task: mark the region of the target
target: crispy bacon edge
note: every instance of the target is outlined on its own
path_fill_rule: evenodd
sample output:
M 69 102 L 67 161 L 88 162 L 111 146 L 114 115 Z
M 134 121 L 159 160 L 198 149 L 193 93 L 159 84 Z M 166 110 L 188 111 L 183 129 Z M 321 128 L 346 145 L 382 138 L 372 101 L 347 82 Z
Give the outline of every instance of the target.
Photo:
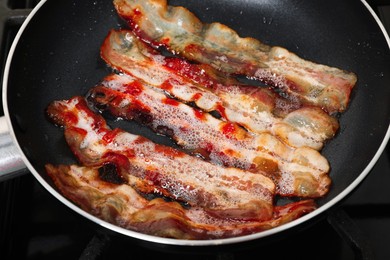
M 153 199 L 149 201 L 140 195 L 127 184 L 114 184 L 103 181 L 99 178 L 98 169 L 93 167 L 85 167 L 74 165 L 61 165 L 55 166 L 48 163 L 45 167 L 48 174 L 60 192 L 67 198 L 85 211 L 103 220 L 126 229 L 155 236 L 191 240 L 200 240 L 217 239 L 242 236 L 261 232 L 285 224 L 313 211 L 318 207 L 313 200 L 305 200 L 282 206 L 276 206 L 272 220 L 262 222 L 244 221 L 243 222 L 225 219 L 218 219 L 208 215 L 202 208 L 194 208 L 186 209 L 176 202 L 167 202 L 160 198 Z

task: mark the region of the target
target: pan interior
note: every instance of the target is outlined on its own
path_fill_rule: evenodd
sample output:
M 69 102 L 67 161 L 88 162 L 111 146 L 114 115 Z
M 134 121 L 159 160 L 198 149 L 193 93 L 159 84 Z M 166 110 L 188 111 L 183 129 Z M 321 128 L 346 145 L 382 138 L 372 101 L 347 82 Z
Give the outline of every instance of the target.
M 333 185 L 330 193 L 318 203 L 324 206 L 343 191 L 362 173 L 373 158 L 384 139 L 389 125 L 389 109 L 390 59 L 389 50 L 385 37 L 373 17 L 360 1 L 349 0 L 345 1 L 331 0 L 327 1 L 275 0 L 241 0 L 197 1 L 174 0 L 168 2 L 172 5 L 183 5 L 192 11 L 204 22 L 218 21 L 231 27 L 241 35 L 257 38 L 267 44 L 283 46 L 306 59 L 355 72 L 358 77 L 358 82 L 352 94 L 350 105 L 347 111 L 340 115 L 340 130 L 336 137 L 328 143 L 322 152 L 330 162 Z M 32 18 L 19 39 L 12 57 L 7 85 L 8 110 L 13 126 L 13 131 L 22 150 L 38 174 L 47 182 L 52 185 L 44 170 L 45 163 L 67 164 L 76 162 L 65 142 L 62 130 L 51 124 L 45 116 L 45 110 L 48 104 L 54 100 L 67 99 L 76 95 L 83 95 L 109 73 L 109 69 L 99 56 L 99 47 L 111 28 L 127 28 L 118 17 L 110 1 L 80 1 L 58 0 L 46 2 Z M 133 133 L 145 136 L 157 142 L 169 145 L 173 145 L 169 139 L 156 135 L 138 124 L 121 121 L 108 120 L 110 126 L 123 128 Z

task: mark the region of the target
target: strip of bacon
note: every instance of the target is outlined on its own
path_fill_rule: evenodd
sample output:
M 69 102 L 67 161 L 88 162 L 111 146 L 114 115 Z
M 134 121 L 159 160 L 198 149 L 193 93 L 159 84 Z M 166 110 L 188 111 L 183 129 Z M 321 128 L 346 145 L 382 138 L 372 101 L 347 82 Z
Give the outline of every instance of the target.
M 153 86 L 163 89 L 176 98 L 186 102 L 193 102 L 200 108 L 206 111 L 218 111 L 221 116 L 229 121 L 237 123 L 251 131 L 260 133 L 267 131 L 277 136 L 291 146 L 300 147 L 306 146 L 319 150 L 323 147 L 325 141 L 333 137 L 338 129 L 338 123 L 336 119 L 330 116 L 321 109 L 310 106 L 300 107 L 295 103 L 277 96 L 276 94 L 265 88 L 241 85 L 231 77 L 221 75 L 210 66 L 194 64 L 182 59 L 174 57 L 164 57 L 145 43 L 136 38 L 130 31 L 125 30 L 117 31 L 112 30 L 108 35 L 101 48 L 101 57 L 115 69 L 134 76 Z
M 119 185 L 106 182 L 101 180 L 98 168 L 88 167 L 82 167 L 75 165 L 64 165 L 54 166 L 47 163 L 46 168 L 48 174 L 62 194 L 87 212 L 106 221 L 130 230 L 152 235 L 180 239 L 195 239 L 199 240 L 235 237 L 256 233 L 279 226 L 296 219 L 303 215 L 315 210 L 316 206 L 312 200 L 306 200 L 282 206 L 276 206 L 271 220 L 261 222 L 238 219 L 221 219 L 211 215 L 198 206 L 185 209 L 177 202 L 167 202 L 160 198 L 149 201 L 142 197 L 130 186 L 126 184 Z
M 57 124 L 65 127 L 65 138 L 74 153 L 82 164 L 86 166 L 100 166 L 110 164 L 120 169 L 119 173 L 123 179 L 129 176 L 135 176 L 153 185 L 160 187 L 174 199 L 183 201 L 193 206 L 203 207 L 209 214 L 222 217 L 263 220 L 267 220 L 272 216 L 273 208 L 273 198 L 275 186 L 271 180 L 259 174 L 255 174 L 234 168 L 226 168 L 209 163 L 199 158 L 191 156 L 167 146 L 158 145 L 143 137 L 131 134 L 118 129 L 111 130 L 101 116 L 92 112 L 88 107 L 86 101 L 80 97 L 75 97 L 69 100 L 56 101 L 49 105 L 47 112 L 50 118 Z
M 187 150 L 199 152 L 214 163 L 230 166 L 261 173 L 273 179 L 277 186 L 277 192 L 284 196 L 319 197 L 327 193 L 330 183 L 330 179 L 328 175 L 329 165 L 327 161 L 318 151 L 304 147 L 300 148 L 289 147 L 273 136 L 267 133 L 253 135 L 233 123 L 219 120 L 209 114 L 193 108 L 168 97 L 159 90 L 131 76 L 112 74 L 105 78 L 101 85 L 96 87 L 91 90 L 89 97 L 99 107 L 109 109 L 113 115 L 131 120 L 137 120 L 150 127 L 157 132 L 171 137 L 181 146 Z
M 182 7 L 167 6 L 167 0 L 114 0 L 114 4 L 119 15 L 128 23 L 131 28 L 140 38 L 154 46 L 165 46 L 173 52 L 195 61 L 211 65 L 227 73 L 240 74 L 257 79 L 280 89 L 289 95 L 298 97 L 302 102 L 313 104 L 324 109 L 329 113 L 344 111 L 348 105 L 350 94 L 357 80 L 355 74 L 340 69 L 314 63 L 303 59 L 283 48 L 268 46 L 252 38 L 242 38 L 230 28 L 219 23 L 204 24 L 188 10 Z

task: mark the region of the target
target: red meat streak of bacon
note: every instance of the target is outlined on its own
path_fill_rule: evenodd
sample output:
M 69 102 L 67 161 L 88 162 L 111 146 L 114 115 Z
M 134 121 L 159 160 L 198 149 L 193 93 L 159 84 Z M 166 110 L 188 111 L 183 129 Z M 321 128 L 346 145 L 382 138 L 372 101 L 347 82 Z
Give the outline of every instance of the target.
M 149 181 L 165 195 L 176 199 L 183 200 L 191 205 L 202 206 L 212 215 L 233 218 L 238 217 L 242 218 L 264 220 L 269 219 L 272 212 L 273 204 L 274 184 L 266 178 L 258 175 L 232 168 L 222 168 L 208 163 L 198 158 L 187 155 L 172 148 L 155 144 L 143 137 L 131 135 L 115 129 L 115 135 L 107 126 L 103 118 L 89 110 L 84 100 L 77 96 L 70 100 L 53 102 L 48 109 L 49 116 L 54 120 L 56 124 L 65 126 L 65 137 L 72 150 L 82 163 L 87 166 L 104 165 L 108 163 L 115 164 L 122 177 L 131 174 L 144 180 L 138 180 L 133 184 L 140 189 L 148 185 Z M 62 118 L 70 113 L 76 114 L 79 122 L 88 122 L 92 129 L 84 129 L 84 134 L 74 130 L 82 126 Z M 173 165 L 178 166 L 184 164 L 189 172 L 191 167 L 195 167 L 192 173 L 183 172 L 179 169 L 164 169 Z M 92 142 L 86 135 L 99 132 L 103 137 Z M 125 142 L 117 138 L 119 135 L 134 138 L 131 144 L 129 139 L 124 146 L 119 142 Z M 213 178 L 212 190 L 204 189 L 211 183 L 202 185 L 202 181 L 209 182 L 209 178 Z M 168 187 L 160 185 L 163 177 L 165 183 L 171 183 Z M 226 192 L 214 187 L 226 186 Z M 82 142 L 87 142 L 87 147 L 82 146 Z M 106 141 L 115 142 L 106 145 Z M 240 197 L 232 198 L 233 194 Z M 72 108 L 74 102 L 78 103 Z M 193 182 L 195 177 L 198 182 Z M 109 137 L 105 138 L 108 133 Z
M 163 57 L 144 43 L 135 38 L 129 31 L 122 30 L 117 32 L 113 31 L 107 36 L 101 48 L 101 56 L 108 64 L 118 70 L 134 76 L 154 86 L 167 91 L 171 95 L 185 102 L 195 102 L 200 108 L 208 111 L 214 109 L 226 120 L 231 120 L 254 132 L 261 132 L 268 131 L 277 136 L 290 145 L 298 147 L 307 146 L 317 150 L 321 148 L 325 140 L 333 137 L 338 128 L 338 123 L 336 119 L 328 115 L 319 108 L 305 106 L 301 107 L 287 99 L 283 99 L 266 89 L 253 86 L 241 85 L 232 78 L 220 74 L 209 66 L 193 64 L 179 58 Z M 266 113 L 268 119 L 264 119 L 264 115 L 260 116 L 260 112 Z
M 146 85 L 137 85 L 136 95 L 130 95 L 128 89 L 135 84 L 130 83 L 138 79 L 125 75 L 117 75 L 113 74 L 105 78 L 101 85 L 91 89 L 89 98 L 100 107 L 104 107 L 110 110 L 113 115 L 131 120 L 140 121 L 150 127 L 155 131 L 170 136 L 185 148 L 199 153 L 206 158 L 210 158 L 214 162 L 258 172 L 272 178 L 278 186 L 278 192 L 284 196 L 300 196 L 313 197 L 322 196 L 327 190 L 330 182 L 325 169 L 317 180 L 310 178 L 311 182 L 305 182 L 295 181 L 294 172 L 286 172 L 284 165 L 279 170 L 279 161 L 283 161 L 291 155 L 279 155 L 280 151 L 269 150 L 267 146 L 261 147 L 261 141 L 257 141 L 256 136 L 252 136 L 235 124 L 228 122 L 220 121 L 205 113 L 169 98 Z M 300 169 L 305 169 L 308 175 L 321 171 L 313 165 L 302 164 Z M 324 160 L 316 151 L 315 154 L 307 154 L 306 161 Z M 291 179 L 293 183 L 286 182 L 281 179 L 280 170 Z M 171 106 L 175 107 L 176 117 L 166 116 L 172 114 Z M 140 109 L 135 104 L 140 104 L 144 107 L 143 112 L 139 114 Z M 286 161 L 280 163 L 294 165 L 295 161 Z M 143 121 L 145 117 L 149 118 L 148 122 Z M 271 142 L 280 142 L 276 138 Z M 288 153 L 298 153 L 292 150 Z M 189 134 L 192 139 L 187 139 Z M 300 193 L 301 188 L 305 193 Z M 117 103 L 122 104 L 117 107 Z

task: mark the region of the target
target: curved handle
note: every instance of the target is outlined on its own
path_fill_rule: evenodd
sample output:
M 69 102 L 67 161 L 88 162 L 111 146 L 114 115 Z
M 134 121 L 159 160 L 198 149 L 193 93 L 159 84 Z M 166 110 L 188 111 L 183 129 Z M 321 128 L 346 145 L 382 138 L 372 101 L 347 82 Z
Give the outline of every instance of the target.
M 8 125 L 4 116 L 0 117 L 0 181 L 15 177 L 25 172 L 26 167 L 23 161 L 20 153 L 15 145 L 9 132 Z

